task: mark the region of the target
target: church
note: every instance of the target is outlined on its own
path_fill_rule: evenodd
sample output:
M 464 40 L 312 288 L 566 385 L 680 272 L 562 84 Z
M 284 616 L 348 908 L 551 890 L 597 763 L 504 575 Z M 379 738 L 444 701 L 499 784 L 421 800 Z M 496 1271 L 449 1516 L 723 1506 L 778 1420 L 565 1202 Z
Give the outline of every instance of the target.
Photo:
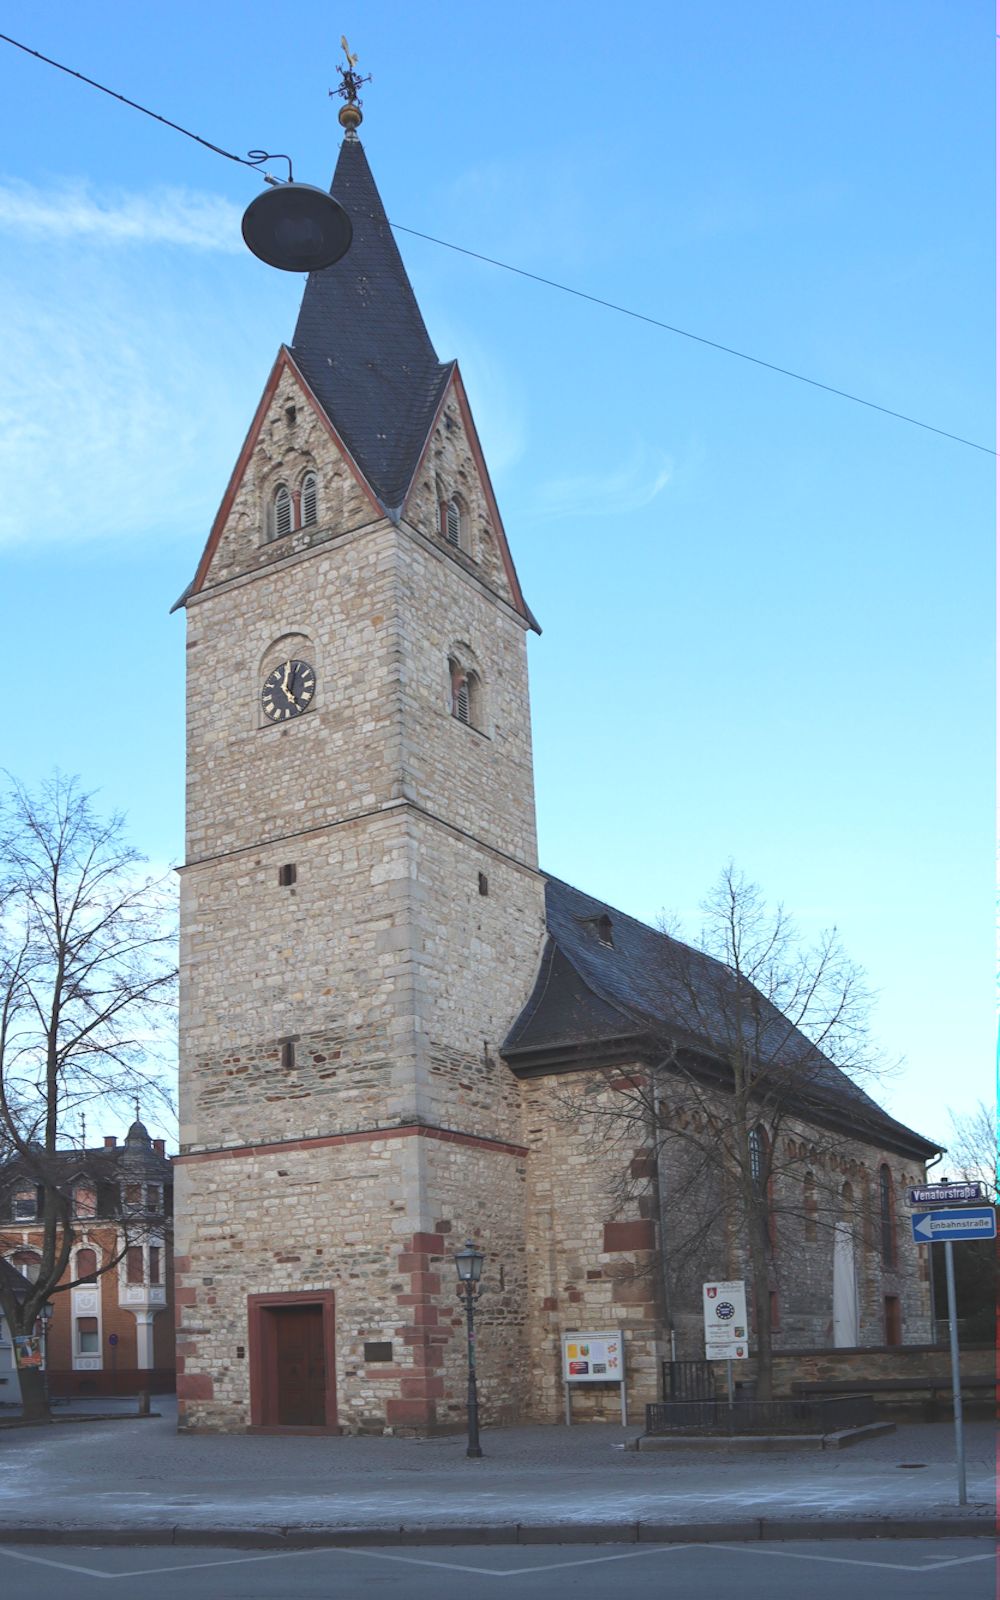
M 679 1025 L 668 957 L 678 943 L 543 872 L 537 860 L 526 636 L 541 631 L 523 594 L 457 362 L 435 354 L 354 125 L 348 123 L 331 188 L 353 221 L 353 245 L 340 262 L 308 276 L 291 344 L 281 346 L 193 578 L 178 603 L 187 620 L 186 844 L 181 877 L 180 1151 L 174 1166 L 179 1426 L 192 1431 L 441 1432 L 464 1424 L 467 1343 L 452 1256 L 469 1237 L 486 1258 L 476 1320 L 483 1421 L 561 1421 L 565 1336 L 612 1329 L 622 1340 L 629 1417 L 661 1395 L 665 1362 L 702 1355 L 701 1280 L 746 1277 L 746 1246 L 735 1227 L 707 1230 L 699 1259 L 674 1262 L 675 1221 L 692 1202 L 666 1099 L 664 1139 L 595 1139 L 592 1111 L 653 1066 Z M 894 1120 L 827 1062 L 821 1088 L 789 1104 L 780 1139 L 791 1155 L 773 1181 L 798 1195 L 771 1240 L 775 1342 L 786 1347 L 925 1343 L 931 1323 L 927 1273 L 903 1224 L 907 1190 L 939 1148 Z M 593 1382 L 573 1395 L 576 1416 L 618 1417 L 618 1386 Z M 687 1051 L 711 1074 L 714 1040 L 684 1027 Z M 834 1192 L 858 1223 L 823 1225 L 823 1195 Z M 834 1278 L 852 1284 L 835 1317 Z

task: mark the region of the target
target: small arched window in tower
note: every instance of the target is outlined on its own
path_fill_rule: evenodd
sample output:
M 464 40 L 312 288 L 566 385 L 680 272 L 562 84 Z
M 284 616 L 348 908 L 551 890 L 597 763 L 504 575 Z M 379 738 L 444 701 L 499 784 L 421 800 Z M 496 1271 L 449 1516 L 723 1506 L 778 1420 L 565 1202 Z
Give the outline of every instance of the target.
M 455 548 L 461 548 L 462 538 L 462 518 L 461 509 L 458 501 L 453 497 L 446 501 L 443 510 L 443 529 L 447 542 Z
M 890 1268 L 895 1266 L 895 1227 L 894 1204 L 891 1169 L 884 1162 L 879 1169 L 879 1199 L 881 1256 L 883 1265 Z
M 280 484 L 275 491 L 272 505 L 271 528 L 271 538 L 278 538 L 289 534 L 292 530 L 292 500 L 291 495 L 286 485 Z
M 301 490 L 301 526 L 308 526 L 316 523 L 318 516 L 318 482 L 316 474 L 308 471 L 302 479 Z

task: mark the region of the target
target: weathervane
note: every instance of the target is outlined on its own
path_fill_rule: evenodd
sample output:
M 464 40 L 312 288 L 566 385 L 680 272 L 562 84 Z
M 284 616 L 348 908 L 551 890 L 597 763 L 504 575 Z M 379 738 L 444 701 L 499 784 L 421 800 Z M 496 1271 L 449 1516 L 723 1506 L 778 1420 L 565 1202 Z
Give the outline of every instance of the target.
M 345 102 L 338 114 L 338 119 L 350 138 L 363 120 L 359 90 L 362 85 L 371 81 L 371 75 L 362 76 L 355 71 L 358 59 L 357 55 L 352 55 L 345 37 L 341 35 L 341 44 L 347 60 L 347 67 L 337 67 L 341 78 L 340 87 L 329 91 L 329 96 L 340 96 Z

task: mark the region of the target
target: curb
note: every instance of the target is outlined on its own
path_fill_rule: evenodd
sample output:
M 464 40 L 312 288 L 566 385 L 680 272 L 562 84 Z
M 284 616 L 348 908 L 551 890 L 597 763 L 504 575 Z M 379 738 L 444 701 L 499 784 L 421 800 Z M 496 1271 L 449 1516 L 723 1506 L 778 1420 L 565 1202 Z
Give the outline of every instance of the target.
M 639 1543 L 672 1544 L 849 1539 L 882 1539 L 985 1538 L 994 1536 L 994 1518 L 982 1516 L 914 1517 L 830 1520 L 810 1519 L 752 1519 L 732 1522 L 519 1524 L 471 1525 L 321 1529 L 311 1528 L 250 1528 L 138 1527 L 110 1526 L 105 1528 L 58 1526 L 0 1527 L 0 1544 L 139 1547 L 194 1546 L 271 1549 L 369 1547 Z

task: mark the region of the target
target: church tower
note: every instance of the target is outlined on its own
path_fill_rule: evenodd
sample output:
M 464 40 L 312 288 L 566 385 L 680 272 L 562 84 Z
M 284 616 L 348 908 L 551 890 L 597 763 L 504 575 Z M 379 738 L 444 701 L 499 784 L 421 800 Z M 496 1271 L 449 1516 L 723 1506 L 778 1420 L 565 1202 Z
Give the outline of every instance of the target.
M 433 1429 L 464 1418 L 465 1346 L 450 1255 L 469 1235 L 504 1268 L 481 1307 L 481 1392 L 486 1413 L 499 1420 L 521 1410 L 525 1339 L 525 1161 L 518 1085 L 498 1051 L 533 982 L 545 928 L 544 884 L 537 868 L 525 633 L 537 627 L 521 592 L 457 364 L 436 358 L 360 143 L 350 128 L 341 149 L 331 190 L 353 219 L 353 246 L 339 263 L 309 276 L 291 346 L 280 349 L 183 606 L 187 615 L 187 854 L 181 876 L 181 1146 L 177 1166 L 178 1389 L 182 1428 Z

